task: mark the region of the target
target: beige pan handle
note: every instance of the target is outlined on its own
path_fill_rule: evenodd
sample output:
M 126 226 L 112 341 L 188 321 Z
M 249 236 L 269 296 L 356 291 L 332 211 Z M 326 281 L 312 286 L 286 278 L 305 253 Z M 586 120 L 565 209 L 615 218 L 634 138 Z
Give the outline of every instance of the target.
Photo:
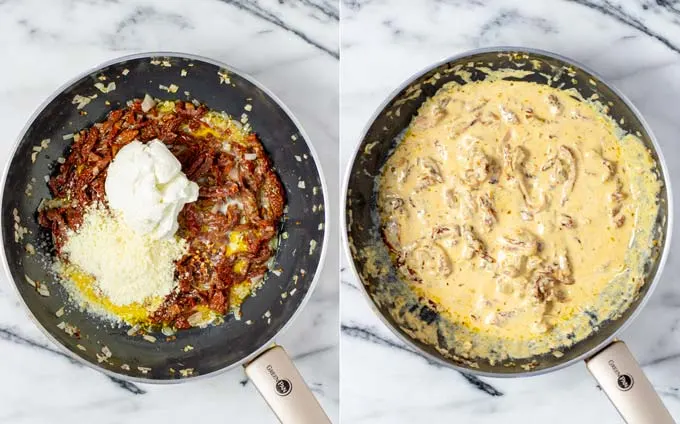
M 623 342 L 615 341 L 590 359 L 586 360 L 587 367 L 627 424 L 676 424 L 631 352 Z
M 260 355 L 245 366 L 245 372 L 274 412 L 282 424 L 332 424 L 327 416 L 284 349 L 280 346 L 274 346 Z

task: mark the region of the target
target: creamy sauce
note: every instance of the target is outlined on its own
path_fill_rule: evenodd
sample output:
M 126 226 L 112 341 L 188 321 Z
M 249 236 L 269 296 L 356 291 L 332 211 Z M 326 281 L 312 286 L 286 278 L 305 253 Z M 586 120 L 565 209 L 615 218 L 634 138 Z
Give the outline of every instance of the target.
M 573 93 L 534 83 L 491 79 L 464 85 L 447 84 L 423 104 L 402 140 L 384 166 L 378 188 L 378 204 L 384 237 L 404 278 L 417 294 L 431 300 L 454 323 L 467 331 L 456 334 L 456 350 L 469 357 L 484 357 L 492 361 L 509 357 L 521 358 L 551 351 L 589 336 L 596 324 L 620 312 L 619 308 L 632 300 L 643 281 L 645 255 L 639 252 L 652 240 L 652 230 L 658 212 L 657 197 L 660 187 L 649 152 L 635 136 L 622 136 L 617 126 L 593 105 Z

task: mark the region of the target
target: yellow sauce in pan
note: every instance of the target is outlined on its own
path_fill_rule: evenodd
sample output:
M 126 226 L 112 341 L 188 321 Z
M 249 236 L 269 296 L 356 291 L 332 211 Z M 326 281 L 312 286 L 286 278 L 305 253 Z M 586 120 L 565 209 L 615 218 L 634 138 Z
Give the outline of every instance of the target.
M 493 79 L 463 85 L 447 84 L 423 104 L 399 144 L 383 168 L 378 191 L 378 203 L 384 237 L 405 280 L 416 293 L 434 302 L 440 312 L 463 330 L 455 335 L 455 350 L 464 356 L 488 358 L 491 362 L 509 357 L 523 358 L 558 349 L 567 339 L 573 342 L 587 337 L 598 323 L 615 315 L 622 304 L 629 304 L 644 280 L 643 268 L 658 211 L 656 200 L 660 187 L 650 153 L 634 135 L 622 136 L 616 124 L 596 107 L 573 93 L 534 83 Z

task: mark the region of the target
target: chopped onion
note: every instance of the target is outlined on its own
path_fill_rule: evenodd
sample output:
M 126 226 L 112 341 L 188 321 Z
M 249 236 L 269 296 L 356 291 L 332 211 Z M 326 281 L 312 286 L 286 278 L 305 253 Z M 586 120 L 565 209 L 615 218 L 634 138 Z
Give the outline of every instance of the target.
M 75 95 L 72 101 L 72 104 L 76 104 L 77 105 L 77 109 L 81 109 L 91 102 L 92 98 L 96 97 L 96 94 L 92 97 L 87 97 L 79 95 Z
M 112 352 L 110 350 L 107 346 L 103 346 L 101 349 L 101 351 L 104 355 L 106 358 L 110 358 L 112 356 Z
M 193 327 L 203 327 L 209 324 L 214 320 L 215 316 L 212 312 L 206 312 L 198 311 L 188 317 L 187 322 Z
M 247 153 L 244 155 L 244 159 L 250 161 L 255 160 L 257 158 L 257 154 L 253 153 Z
M 153 336 L 146 334 L 142 335 L 143 339 L 151 343 L 155 343 L 156 342 L 156 338 Z
M 104 94 L 113 91 L 117 88 L 115 82 L 111 82 L 106 86 L 104 86 L 104 84 L 100 82 L 97 83 L 93 85 Z
M 142 111 L 146 113 L 154 107 L 156 103 L 152 97 L 148 94 L 145 94 L 144 98 L 141 104 Z
M 29 277 L 26 275 L 25 274 L 25 278 L 28 284 L 35 288 L 36 288 L 36 284 L 34 280 L 33 280 Z
M 182 369 L 179 371 L 182 376 L 184 377 L 188 377 L 188 376 L 193 374 L 194 370 L 194 368 L 185 368 L 187 369 Z
M 256 287 L 265 280 L 263 275 L 258 275 L 260 276 L 255 276 L 251 278 L 251 284 Z
M 200 312 L 195 312 L 195 313 L 188 317 L 187 322 L 193 327 L 197 326 L 203 319 L 203 313 L 199 311 Z
M 45 283 L 37 282 L 36 283 L 36 289 L 39 294 L 44 297 L 49 297 L 50 295 L 50 293 L 48 288 Z
M 238 181 L 238 171 L 237 167 L 233 167 L 230 171 L 228 175 L 231 180 L 234 181 Z
M 40 212 L 44 210 L 63 207 L 68 205 L 68 201 L 65 199 L 47 199 L 43 198 L 40 203 L 38 207 L 38 212 Z

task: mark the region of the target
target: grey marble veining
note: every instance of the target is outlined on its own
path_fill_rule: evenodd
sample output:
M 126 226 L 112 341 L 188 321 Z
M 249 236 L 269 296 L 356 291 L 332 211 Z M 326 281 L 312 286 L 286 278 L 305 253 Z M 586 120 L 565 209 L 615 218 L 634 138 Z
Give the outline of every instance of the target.
M 212 57 L 252 75 L 278 95 L 302 123 L 320 157 L 330 193 L 331 206 L 337 209 L 338 175 L 338 47 L 339 5 L 333 1 L 294 0 L 289 2 L 230 0 L 167 1 L 43 0 L 0 0 L 0 52 L 4 62 L 0 69 L 0 128 L 0 161 L 4 163 L 19 132 L 35 108 L 65 81 L 104 61 L 133 52 L 159 50 L 184 52 Z M 240 369 L 202 381 L 174 386 L 141 385 L 110 378 L 80 365 L 56 349 L 28 319 L 3 272 L 0 283 L 0 423 L 24 424 L 97 422 L 103 424 L 165 422 L 169 423 L 192 422 L 199 419 L 209 422 L 276 423 L 276 419 Z M 337 228 L 333 222 L 326 264 L 318 288 L 298 320 L 277 340 L 288 350 L 332 419 L 338 422 L 339 404 L 338 381 L 338 251 Z
M 433 0 L 418 2 L 392 0 L 343 0 L 341 10 L 342 93 L 341 112 L 341 167 L 344 172 L 363 129 L 376 107 L 403 81 L 433 63 L 474 48 L 498 45 L 523 46 L 550 50 L 586 64 L 622 90 L 642 112 L 658 138 L 669 166 L 673 187 L 680 187 L 680 144 L 680 116 L 676 105 L 680 94 L 680 5 L 674 1 L 504 0 Z M 519 379 L 478 378 L 434 364 L 400 342 L 376 317 L 364 299 L 343 255 L 341 262 L 342 381 L 341 406 L 343 421 L 354 423 L 399 423 L 422 422 L 503 423 L 614 423 L 622 421 L 582 364 L 539 377 Z M 639 360 L 676 420 L 680 420 L 680 285 L 677 280 L 680 263 L 673 249 L 658 289 L 638 318 L 621 336 Z

